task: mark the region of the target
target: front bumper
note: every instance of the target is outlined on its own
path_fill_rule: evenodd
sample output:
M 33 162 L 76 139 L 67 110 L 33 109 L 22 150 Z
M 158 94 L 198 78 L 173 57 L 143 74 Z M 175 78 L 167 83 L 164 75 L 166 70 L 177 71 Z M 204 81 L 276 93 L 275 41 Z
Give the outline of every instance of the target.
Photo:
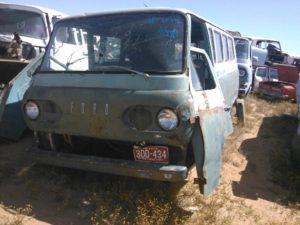
M 147 163 L 134 161 L 114 159 L 91 156 L 79 155 L 68 153 L 55 152 L 43 150 L 37 149 L 39 148 L 34 148 L 29 155 L 38 163 L 83 170 L 85 170 L 109 174 L 127 176 L 141 178 L 154 180 L 174 182 L 183 181 L 187 178 L 188 174 L 188 170 L 186 166 L 173 165 L 169 165 L 156 163 Z

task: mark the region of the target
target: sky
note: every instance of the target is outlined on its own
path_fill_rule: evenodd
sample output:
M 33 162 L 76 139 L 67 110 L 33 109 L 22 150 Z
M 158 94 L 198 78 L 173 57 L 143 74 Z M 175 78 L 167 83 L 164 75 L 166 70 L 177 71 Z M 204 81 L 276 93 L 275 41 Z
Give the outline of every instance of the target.
M 239 31 L 244 36 L 263 37 L 280 41 L 283 52 L 287 53 L 293 56 L 300 56 L 300 0 L 294 0 L 277 1 L 271 0 L 252 0 L 248 2 L 240 0 L 154 0 L 100 0 L 0 0 L 0 2 L 21 4 L 36 5 L 54 9 L 65 13 L 69 15 L 76 15 L 84 13 L 100 12 L 118 9 L 138 8 L 149 7 L 165 7 L 184 8 L 192 11 L 226 30 Z

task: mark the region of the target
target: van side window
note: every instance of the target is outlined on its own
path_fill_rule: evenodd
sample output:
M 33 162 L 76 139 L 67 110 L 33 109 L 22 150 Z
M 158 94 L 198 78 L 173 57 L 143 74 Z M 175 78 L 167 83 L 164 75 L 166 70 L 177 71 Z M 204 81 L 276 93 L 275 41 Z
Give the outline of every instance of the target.
M 228 47 L 227 39 L 225 35 L 222 35 L 222 39 L 223 49 L 224 60 L 227 61 L 229 60 L 229 56 Z
M 191 45 L 198 48 L 206 49 L 206 45 L 204 41 L 202 26 L 200 22 L 196 21 L 193 18 L 192 22 L 191 37 Z
M 211 46 L 212 52 L 213 62 L 216 62 L 216 54 L 215 45 L 213 37 L 213 32 L 211 28 L 209 28 L 209 35 Z
M 228 47 L 229 52 L 229 56 L 230 60 L 234 60 L 235 59 L 234 48 L 233 39 L 229 37 L 227 37 Z
M 191 53 L 191 57 L 193 62 L 192 71 L 191 75 L 193 88 L 197 91 L 214 89 L 216 87 L 214 79 L 212 74 L 209 68 L 208 62 L 207 62 L 205 57 L 200 53 L 194 52 Z
M 221 34 L 219 32 L 215 31 L 214 30 L 214 34 L 216 46 L 216 61 L 218 62 L 222 62 L 223 60 L 223 56 L 222 43 Z

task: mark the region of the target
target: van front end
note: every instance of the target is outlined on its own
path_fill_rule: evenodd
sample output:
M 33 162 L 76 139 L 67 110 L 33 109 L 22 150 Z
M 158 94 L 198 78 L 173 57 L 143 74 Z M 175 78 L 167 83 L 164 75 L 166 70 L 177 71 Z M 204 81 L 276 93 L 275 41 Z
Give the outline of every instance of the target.
M 85 75 L 85 86 L 81 84 L 81 75 L 72 74 L 72 76 L 59 74 L 60 79 L 50 79 L 56 74 L 37 74 L 32 85 L 25 95 L 23 107 L 27 124 L 36 134 L 39 143 L 38 160 L 44 163 L 83 169 L 91 169 L 101 172 L 161 180 L 177 181 L 186 179 L 187 173 L 187 154 L 192 132 L 192 126 L 189 121 L 191 113 L 191 107 L 187 101 L 189 97 L 188 84 L 188 79 L 185 75 L 175 76 L 172 87 L 167 88 L 164 84 L 168 78 L 164 76 L 151 78 L 137 77 L 126 74 L 116 75 L 108 75 L 115 78 L 108 83 L 106 75 L 98 75 L 98 84 L 94 83 L 95 75 Z M 158 89 L 154 90 L 148 89 L 155 84 Z M 128 89 L 120 88 L 121 84 Z M 125 79 L 129 85 L 124 85 Z M 106 88 L 102 87 L 105 81 Z

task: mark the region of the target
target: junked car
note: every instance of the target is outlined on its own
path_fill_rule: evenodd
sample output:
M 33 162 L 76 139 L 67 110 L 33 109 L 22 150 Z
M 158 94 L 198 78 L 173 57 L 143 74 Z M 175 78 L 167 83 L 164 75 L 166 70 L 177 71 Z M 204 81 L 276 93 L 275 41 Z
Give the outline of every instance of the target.
M 255 74 L 255 79 L 254 90 L 262 95 L 276 99 L 282 99 L 294 101 L 296 100 L 296 84 L 299 78 L 299 69 L 294 65 L 281 64 L 273 63 L 271 67 L 267 66 L 263 67 L 257 67 Z
M 12 4 L 0 3 L 0 89 L 0 97 L 1 101 L 0 110 L 0 137 L 2 137 L 14 140 L 19 139 L 21 135 L 26 128 L 23 118 L 20 107 L 23 95 L 29 82 L 13 84 L 16 79 L 24 79 L 22 78 L 17 78 L 20 71 L 42 52 L 44 52 L 47 44 L 49 40 L 51 31 L 55 22 L 66 15 L 57 11 L 36 6 L 32 6 Z M 5 102 L 9 95 L 11 95 L 9 102 Z
M 0 126 L 0 133 L 2 137 L 10 138 L 8 139 L 12 140 L 17 140 L 22 134 L 27 127 L 24 120 L 22 110 L 21 103 L 25 92 L 29 86 L 32 78 L 32 75 L 40 64 L 42 59 L 43 53 L 40 53 L 37 57 L 30 61 L 30 63 L 21 70 L 5 87 L 2 92 L 0 96 L 0 115 L 1 121 Z
M 259 85 L 261 82 L 270 81 L 278 81 L 279 77 L 277 68 L 272 67 L 268 66 L 264 65 L 266 66 L 262 66 L 256 67 L 256 68 L 254 72 L 254 76 L 253 91 L 256 92 L 258 91 Z
M 200 189 L 206 196 L 215 189 L 219 182 L 221 162 L 224 141 L 233 130 L 231 112 L 234 105 L 239 106 L 239 112 L 243 112 L 241 102 L 238 98 L 239 78 L 233 37 L 221 28 L 193 13 L 186 10 L 160 8 L 118 11 L 71 17 L 57 21 L 46 52 L 39 69 L 33 76 L 32 82 L 23 99 L 23 111 L 26 123 L 35 134 L 39 144 L 32 149 L 33 156 L 38 162 L 53 165 L 142 178 L 173 182 L 186 181 L 191 165 L 195 164 L 197 173 L 196 182 L 200 185 Z M 86 36 L 86 45 L 78 45 L 74 39 L 78 34 Z
M 266 64 L 267 63 L 273 62 L 278 63 L 282 63 L 284 60 L 284 55 L 282 52 L 281 45 L 279 41 L 268 38 L 250 37 L 247 38 L 251 40 L 253 60 L 253 66 L 262 66 Z

